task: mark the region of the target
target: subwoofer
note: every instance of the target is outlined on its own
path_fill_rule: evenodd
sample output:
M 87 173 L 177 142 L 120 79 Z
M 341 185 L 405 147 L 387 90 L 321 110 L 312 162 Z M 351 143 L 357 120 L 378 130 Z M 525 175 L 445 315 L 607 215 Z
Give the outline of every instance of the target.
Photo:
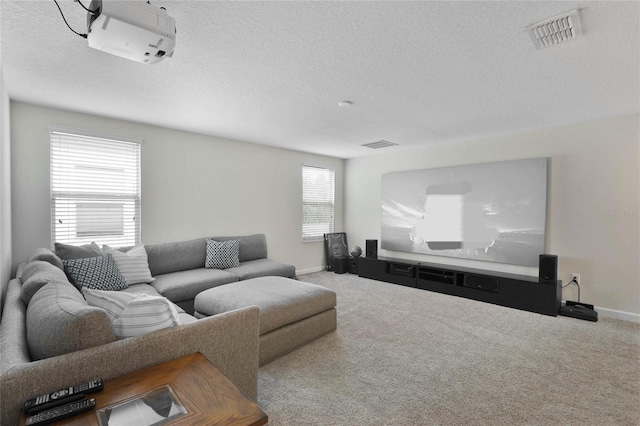
M 348 272 L 348 258 L 345 256 L 339 256 L 335 258 L 334 263 L 334 272 L 337 274 L 343 274 Z
M 378 242 L 377 240 L 366 240 L 366 257 L 369 258 L 377 258 L 377 254 Z
M 542 254 L 541 253 L 539 263 L 539 283 L 556 283 L 557 281 L 558 255 Z
M 348 273 L 353 274 L 358 274 L 358 257 L 350 257 L 348 261 Z
M 477 275 L 467 274 L 464 275 L 463 286 L 466 287 L 482 290 L 496 292 L 498 291 L 498 280 L 492 277 Z

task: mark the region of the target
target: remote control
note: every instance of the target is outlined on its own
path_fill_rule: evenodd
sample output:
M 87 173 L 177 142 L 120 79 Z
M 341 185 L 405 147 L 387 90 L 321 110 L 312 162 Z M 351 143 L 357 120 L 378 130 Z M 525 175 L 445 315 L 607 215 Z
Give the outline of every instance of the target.
M 98 379 L 76 386 L 59 390 L 50 394 L 45 394 L 29 400 L 25 402 L 23 409 L 25 413 L 29 414 L 41 411 L 60 405 L 79 400 L 87 394 L 99 391 L 105 387 L 102 379 Z
M 91 409 L 96 406 L 96 402 L 94 398 L 90 399 L 84 399 L 43 411 L 31 416 L 26 419 L 25 426 L 29 426 L 44 423 L 51 423 L 58 420 L 72 416 Z

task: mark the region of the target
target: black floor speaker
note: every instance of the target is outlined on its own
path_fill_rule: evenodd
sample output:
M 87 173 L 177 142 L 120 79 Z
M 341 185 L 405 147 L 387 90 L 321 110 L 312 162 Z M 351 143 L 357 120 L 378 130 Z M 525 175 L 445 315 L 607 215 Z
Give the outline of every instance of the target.
M 366 257 L 369 258 L 377 258 L 377 254 L 378 242 L 377 240 L 366 240 Z
M 541 253 L 539 263 L 539 283 L 556 283 L 557 281 L 558 255 L 542 254 Z

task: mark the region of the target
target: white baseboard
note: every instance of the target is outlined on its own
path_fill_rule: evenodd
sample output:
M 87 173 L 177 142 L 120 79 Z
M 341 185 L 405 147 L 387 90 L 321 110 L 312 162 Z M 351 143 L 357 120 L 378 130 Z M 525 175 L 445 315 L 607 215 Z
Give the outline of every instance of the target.
M 595 309 L 598 313 L 600 315 L 613 318 L 629 321 L 637 323 L 640 323 L 640 314 L 603 308 L 595 306 Z
M 326 269 L 326 267 L 314 267 L 316 268 L 312 268 L 300 270 L 296 270 L 296 275 L 303 275 L 322 271 Z
M 637 323 L 640 323 L 640 314 L 633 313 L 624 311 L 621 311 L 594 306 L 595 311 L 597 311 L 598 315 L 622 320 L 629 321 Z M 566 302 L 566 300 L 562 299 L 561 302 L 563 306 Z

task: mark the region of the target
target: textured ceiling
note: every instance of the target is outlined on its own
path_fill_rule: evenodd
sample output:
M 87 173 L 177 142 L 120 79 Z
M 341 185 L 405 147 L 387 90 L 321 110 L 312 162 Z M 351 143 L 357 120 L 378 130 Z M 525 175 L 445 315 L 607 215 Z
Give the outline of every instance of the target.
M 640 2 L 542 1 L 455 2 L 343 1 L 282 2 L 152 1 L 175 18 L 178 31 L 175 55 L 155 65 L 143 65 L 88 48 L 86 41 L 67 30 L 53 1 L 1 1 L 1 56 L 3 72 L 10 99 L 343 158 L 350 158 L 426 145 L 566 124 L 640 111 Z M 579 9 L 584 35 L 567 43 L 536 51 L 524 27 L 573 9 Z M 77 3 L 70 0 L 58 0 L 72 28 L 86 32 L 86 15 Z M 375 150 L 359 146 L 382 139 L 399 144 L 394 147 Z M 337 106 L 342 99 L 354 102 L 350 108 Z

